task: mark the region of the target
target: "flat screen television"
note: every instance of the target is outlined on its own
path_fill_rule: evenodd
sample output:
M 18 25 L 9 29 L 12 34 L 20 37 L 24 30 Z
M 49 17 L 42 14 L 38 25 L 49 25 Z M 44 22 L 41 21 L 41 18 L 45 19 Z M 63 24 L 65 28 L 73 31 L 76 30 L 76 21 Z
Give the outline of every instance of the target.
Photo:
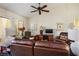
M 45 33 L 53 33 L 53 29 L 45 29 Z

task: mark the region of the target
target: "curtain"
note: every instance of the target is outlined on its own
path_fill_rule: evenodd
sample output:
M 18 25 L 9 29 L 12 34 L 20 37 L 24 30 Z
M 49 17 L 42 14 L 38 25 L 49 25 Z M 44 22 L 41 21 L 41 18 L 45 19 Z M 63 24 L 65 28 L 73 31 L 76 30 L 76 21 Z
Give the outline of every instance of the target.
M 5 28 L 5 19 L 4 18 L 0 18 L 0 39 L 5 39 L 5 33 L 6 35 Z

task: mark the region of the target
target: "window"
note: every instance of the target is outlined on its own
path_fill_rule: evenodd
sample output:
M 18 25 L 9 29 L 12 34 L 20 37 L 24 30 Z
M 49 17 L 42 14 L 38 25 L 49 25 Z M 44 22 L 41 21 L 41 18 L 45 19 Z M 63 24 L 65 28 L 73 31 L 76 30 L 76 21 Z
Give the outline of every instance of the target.
M 0 38 L 5 38 L 7 36 L 5 35 L 9 35 L 12 31 L 11 30 L 11 20 L 8 20 L 10 19 L 0 17 Z

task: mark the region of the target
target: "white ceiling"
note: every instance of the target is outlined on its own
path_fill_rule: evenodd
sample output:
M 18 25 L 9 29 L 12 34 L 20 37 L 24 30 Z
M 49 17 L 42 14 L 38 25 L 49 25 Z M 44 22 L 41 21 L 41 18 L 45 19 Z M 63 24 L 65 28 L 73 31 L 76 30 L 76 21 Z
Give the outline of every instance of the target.
M 35 10 L 35 9 L 30 6 L 32 5 L 38 7 L 38 3 L 0 3 L 0 8 L 4 8 L 5 9 L 13 12 L 22 16 L 26 17 L 30 17 L 38 15 L 38 13 L 37 12 L 33 13 L 29 12 Z M 67 7 L 67 4 L 63 4 L 59 3 L 61 4 L 51 3 L 41 3 L 41 6 L 45 5 L 49 6 L 45 9 L 50 10 L 50 14 L 51 12 L 55 12 L 53 11 L 55 7 L 59 8 L 59 6 L 61 6 L 66 5 Z M 79 4 L 72 4 L 74 5 L 71 4 L 68 5 L 72 5 L 73 7 L 73 5 L 79 6 Z
M 13 12 L 25 17 L 32 17 L 34 15 L 39 14 L 37 12 L 33 13 L 29 12 L 35 10 L 34 8 L 30 7 L 32 5 L 38 7 L 38 4 L 36 3 L 0 3 L 0 7 Z M 41 6 L 43 5 L 42 3 Z

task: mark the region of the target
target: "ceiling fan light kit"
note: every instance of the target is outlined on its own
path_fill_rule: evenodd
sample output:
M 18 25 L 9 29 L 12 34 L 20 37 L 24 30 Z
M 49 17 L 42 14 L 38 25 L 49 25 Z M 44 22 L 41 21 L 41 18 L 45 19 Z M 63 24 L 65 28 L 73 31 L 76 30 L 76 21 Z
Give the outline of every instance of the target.
M 49 10 L 45 10 L 43 9 L 47 7 L 47 5 L 45 5 L 41 7 L 40 6 L 40 2 L 38 7 L 32 6 L 30 7 L 37 9 L 33 11 L 31 11 L 31 13 L 36 12 L 38 11 L 39 13 L 40 16 L 43 10 L 44 13 L 45 12 L 49 12 Z

